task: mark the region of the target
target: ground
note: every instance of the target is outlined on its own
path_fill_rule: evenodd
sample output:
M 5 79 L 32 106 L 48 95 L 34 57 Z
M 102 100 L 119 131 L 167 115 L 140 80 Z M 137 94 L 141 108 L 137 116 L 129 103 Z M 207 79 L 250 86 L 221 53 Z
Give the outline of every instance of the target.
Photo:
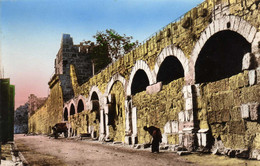
M 223 156 L 207 155 L 200 155 L 196 154 L 185 156 L 180 156 L 175 153 L 167 151 L 162 151 L 158 154 L 151 153 L 149 149 L 135 149 L 128 146 L 107 144 L 103 144 L 99 142 L 95 141 L 87 140 L 67 139 L 63 138 L 55 139 L 40 135 L 34 136 L 15 135 L 15 142 L 18 148 L 22 153 L 30 165 L 70 165 L 74 166 L 87 165 L 104 165 L 108 166 L 137 165 L 179 165 L 183 166 L 206 165 L 256 165 L 260 164 L 260 162 L 256 161 L 243 160 L 237 159 L 231 159 Z

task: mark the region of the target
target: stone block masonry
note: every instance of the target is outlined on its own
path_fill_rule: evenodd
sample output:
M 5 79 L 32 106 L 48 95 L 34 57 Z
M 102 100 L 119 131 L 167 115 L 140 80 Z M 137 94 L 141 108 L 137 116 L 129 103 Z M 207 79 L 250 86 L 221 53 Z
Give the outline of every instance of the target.
M 86 75 L 85 79 L 78 75 L 78 67 L 91 68 L 91 63 L 81 64 L 76 60 L 67 60 L 66 71 L 56 64 L 56 73 L 49 83 L 51 90 L 51 94 L 44 106 L 37 110 L 35 114 L 29 118 L 29 132 L 49 133 L 48 127 L 64 120 L 70 129 L 71 136 L 78 136 L 82 133 L 89 133 L 95 140 L 121 142 L 129 144 L 149 143 L 152 139 L 142 128 L 147 125 L 159 127 L 163 134 L 163 143 L 173 144 L 189 151 L 204 150 L 209 150 L 217 145 L 222 145 L 223 154 L 241 156 L 249 158 L 260 158 L 259 135 L 259 105 L 260 101 L 259 58 L 260 47 L 259 28 L 260 23 L 259 0 L 206 0 L 176 21 L 167 25 L 137 48 L 109 65 L 99 73 L 93 76 Z M 67 36 L 69 47 L 74 48 L 71 38 Z M 66 55 L 59 52 L 56 62 L 61 57 Z M 240 155 L 245 152 L 249 155 Z

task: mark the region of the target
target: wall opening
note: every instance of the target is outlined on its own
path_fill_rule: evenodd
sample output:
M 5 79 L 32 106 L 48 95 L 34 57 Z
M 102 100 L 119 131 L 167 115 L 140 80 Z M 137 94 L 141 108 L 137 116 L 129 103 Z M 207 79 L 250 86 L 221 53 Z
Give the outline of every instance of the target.
M 131 94 L 133 95 L 135 94 L 143 91 L 146 90 L 146 87 L 149 86 L 149 81 L 147 76 L 144 70 L 140 69 L 135 73 L 135 75 L 132 82 L 131 89 Z
M 251 52 L 251 44 L 247 42 L 247 41 L 244 37 L 237 33 L 232 31 L 227 30 L 223 31 L 217 33 L 210 38 L 205 44 L 200 52 L 200 53 L 196 62 L 195 69 L 195 77 L 196 83 L 211 82 L 230 77 L 239 73 L 242 71 L 242 63 L 243 57 L 246 53 Z
M 91 98 L 91 100 L 99 100 L 99 98 L 96 92 L 93 92 Z
M 176 57 L 172 56 L 169 56 L 165 58 L 163 62 L 160 66 L 159 73 L 158 71 L 157 78 L 157 82 L 163 81 L 162 82 L 162 84 L 165 85 L 171 82 L 172 81 L 182 77 L 184 77 L 184 70 L 181 63 Z
M 100 119 L 100 109 L 99 98 L 96 92 L 93 92 L 91 97 L 92 105 L 93 103 L 91 112 L 95 112 L 96 114 L 95 121 L 98 121 L 99 123 Z
M 78 113 L 82 112 L 84 109 L 84 104 L 82 100 L 79 100 L 77 110 Z
M 74 115 L 75 113 L 75 109 L 74 104 L 72 104 L 70 110 L 70 115 Z
M 68 121 L 68 110 L 69 109 L 65 108 L 64 115 L 64 121 Z

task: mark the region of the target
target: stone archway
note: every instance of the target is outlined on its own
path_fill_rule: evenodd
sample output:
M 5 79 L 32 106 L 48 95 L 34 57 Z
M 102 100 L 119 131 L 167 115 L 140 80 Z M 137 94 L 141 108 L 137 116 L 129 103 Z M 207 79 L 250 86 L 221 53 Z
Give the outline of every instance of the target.
M 107 119 L 107 127 L 109 136 L 107 135 L 106 137 L 115 142 L 124 142 L 125 138 L 125 127 L 126 121 L 125 102 L 125 90 L 123 82 L 116 80 L 113 84 L 108 92 L 109 96 L 108 110 L 106 113 L 108 118 Z
M 87 109 L 86 106 L 86 98 L 81 95 L 77 98 L 77 113 L 79 113 Z
M 170 69 L 173 75 L 171 80 L 182 77 L 188 75 L 189 69 L 188 59 L 185 56 L 182 50 L 178 48 L 173 45 L 168 45 L 170 46 L 165 47 L 159 55 L 158 55 L 154 70 L 155 74 L 157 77 L 157 83 L 158 81 L 158 75 L 160 75 L 161 66 L 167 64 L 167 62 L 170 58 L 170 63 L 168 63 L 169 65 L 165 67 L 167 71 Z M 177 72 L 175 76 L 174 75 L 175 73 L 173 72 Z
M 69 106 L 69 116 L 73 115 L 77 113 L 76 106 L 76 104 L 74 100 L 71 100 Z
M 129 95 L 133 94 L 131 92 L 131 88 L 133 81 L 134 78 L 137 72 L 141 70 L 145 73 L 149 81 L 149 85 L 156 83 L 156 78 L 154 73 L 152 72 L 151 71 L 149 67 L 146 63 L 146 62 L 142 60 L 138 60 L 135 65 L 132 69 L 129 79 L 126 92 L 128 96 Z
M 63 112 L 63 121 L 68 121 L 69 112 L 67 107 L 64 107 Z
M 89 97 L 88 105 L 90 112 L 88 112 L 87 117 L 87 125 L 88 131 L 91 135 L 92 139 L 98 139 L 100 136 L 100 124 L 102 123 L 101 120 L 100 116 L 101 108 L 101 99 L 103 99 L 102 95 L 97 86 L 93 86 L 91 89 Z
M 199 39 L 196 43 L 192 52 L 189 64 L 190 69 L 189 72 L 188 77 L 192 78 L 190 82 L 195 84 L 195 65 L 201 51 L 203 47 L 210 38 L 215 34 L 219 32 L 227 30 L 235 32 L 244 37 L 247 42 L 251 44 L 256 36 L 257 30 L 254 26 L 251 25 L 246 21 L 237 16 L 229 15 L 231 16 L 225 16 L 219 19 L 215 20 L 202 32 L 200 37 Z
M 251 52 L 251 44 L 242 36 L 236 32 L 228 30 L 224 30 L 217 33 L 210 37 L 202 48 L 198 57 L 195 64 L 195 83 L 212 82 L 217 81 L 226 78 L 228 78 L 241 72 L 242 72 L 243 59 L 244 55 Z

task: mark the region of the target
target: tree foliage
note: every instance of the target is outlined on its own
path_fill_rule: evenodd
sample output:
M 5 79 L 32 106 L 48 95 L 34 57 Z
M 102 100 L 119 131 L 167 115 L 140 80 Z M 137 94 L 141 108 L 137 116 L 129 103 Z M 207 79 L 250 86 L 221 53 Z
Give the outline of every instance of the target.
M 98 33 L 94 36 L 93 36 L 96 40 L 96 44 L 101 46 L 105 48 L 110 58 L 114 60 L 117 59 L 125 54 L 129 52 L 138 45 L 138 41 L 132 42 L 130 41 L 134 38 L 131 36 L 121 35 L 116 32 L 115 30 L 111 29 L 105 31 L 105 33 L 101 31 L 102 32 L 96 32 Z
M 138 41 L 132 42 L 130 41 L 134 38 L 131 36 L 121 35 L 116 32 L 115 30 L 111 29 L 104 31 L 106 32 L 100 31 L 99 31 L 93 36 L 96 41 L 94 42 L 96 43 L 89 41 L 84 41 L 85 46 L 88 50 L 88 52 L 91 56 L 91 58 L 95 65 L 95 72 L 96 72 L 102 69 L 108 65 L 112 61 L 114 61 L 125 54 L 129 52 L 133 49 L 138 45 Z

